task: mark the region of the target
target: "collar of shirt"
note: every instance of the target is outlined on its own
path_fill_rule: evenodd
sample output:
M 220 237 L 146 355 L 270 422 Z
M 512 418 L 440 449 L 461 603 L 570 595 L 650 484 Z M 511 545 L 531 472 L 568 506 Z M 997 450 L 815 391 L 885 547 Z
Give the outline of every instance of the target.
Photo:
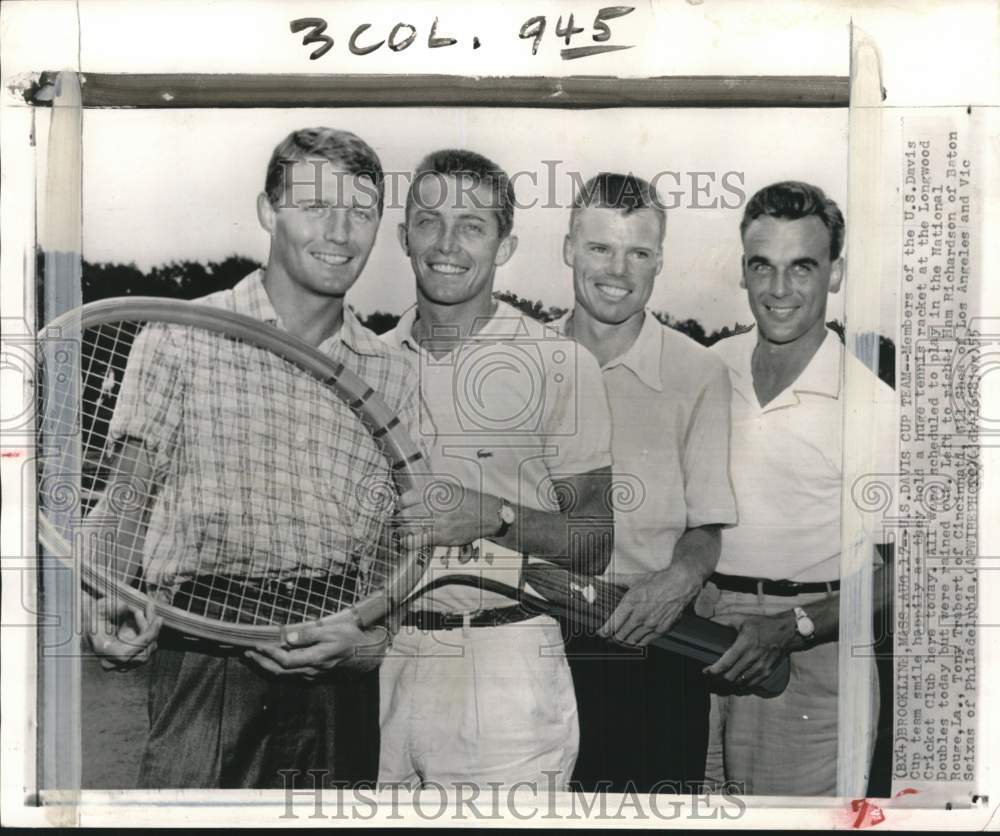
M 467 341 L 489 341 L 508 340 L 531 336 L 524 322 L 524 314 L 509 304 L 497 299 L 497 308 L 491 316 L 477 321 L 479 328 Z M 412 334 L 419 315 L 418 306 L 415 305 L 403 313 L 394 330 L 396 343 L 415 351 L 422 351 L 419 340 Z
M 622 355 L 613 359 L 601 367 L 602 372 L 618 366 L 626 367 L 647 387 L 657 392 L 663 392 L 663 385 L 661 375 L 662 325 L 648 309 L 644 311 L 644 320 L 640 331 L 633 343 Z M 567 329 L 575 310 L 572 310 L 551 324 L 564 336 L 568 336 Z
M 767 411 L 799 403 L 798 394 L 814 394 L 834 399 L 839 397 L 841 386 L 841 365 L 843 348 L 837 335 L 827 328 L 827 333 L 819 348 L 798 378 L 761 409 Z M 756 393 L 753 386 L 752 359 L 757 340 L 756 327 L 744 334 L 733 338 L 746 341 L 737 367 L 730 366 L 733 389 L 752 404 L 758 405 Z
M 258 269 L 237 283 L 232 290 L 233 310 L 272 325 L 282 330 L 287 330 L 273 306 L 263 283 L 263 271 Z M 341 327 L 336 333 L 322 342 L 317 348 L 326 353 L 338 339 L 356 353 L 362 355 L 377 356 L 383 354 L 385 349 L 381 341 L 364 326 L 350 308 L 345 304 L 343 308 L 343 319 Z

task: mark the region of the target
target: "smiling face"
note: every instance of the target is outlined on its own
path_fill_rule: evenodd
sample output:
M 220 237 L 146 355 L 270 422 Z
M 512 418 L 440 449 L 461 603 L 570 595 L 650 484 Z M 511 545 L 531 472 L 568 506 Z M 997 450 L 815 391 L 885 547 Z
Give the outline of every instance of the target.
M 425 175 L 416 183 L 413 204 L 407 214 L 406 223 L 399 226 L 399 240 L 411 263 L 417 282 L 418 294 L 433 304 L 483 306 L 484 311 L 491 303 L 495 270 L 512 256 L 517 244 L 516 236 L 500 237 L 497 211 L 493 208 L 495 197 L 489 182 L 480 182 L 474 189 L 468 177 Z
M 662 269 L 662 231 L 660 218 L 654 209 L 641 209 L 626 213 L 618 209 L 592 207 L 579 210 L 574 227 L 564 240 L 564 261 L 573 271 L 576 303 L 594 319 L 607 325 L 620 324 L 643 311 L 652 291 L 655 278 Z
M 824 334 L 828 293 L 838 292 L 843 276 L 843 259 L 830 259 L 830 233 L 821 220 L 814 216 L 791 220 L 762 215 L 749 224 L 743 237 L 744 250 L 742 287 L 746 288 L 750 306 L 763 338 L 772 343 L 785 344 Z
M 325 159 L 316 158 L 297 162 L 286 170 L 285 181 L 288 185 L 283 199 L 275 207 L 263 193 L 258 199 L 258 213 L 261 224 L 272 238 L 267 271 L 268 280 L 304 297 L 343 297 L 361 274 L 374 244 L 379 222 L 375 188 L 369 179 L 349 173 Z

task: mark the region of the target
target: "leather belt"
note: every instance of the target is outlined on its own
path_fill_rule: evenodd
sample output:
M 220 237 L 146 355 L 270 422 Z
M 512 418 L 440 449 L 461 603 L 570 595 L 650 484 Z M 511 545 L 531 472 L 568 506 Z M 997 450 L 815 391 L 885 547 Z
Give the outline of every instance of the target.
M 474 627 L 491 627 L 520 622 L 534 617 L 538 614 L 530 611 L 519 605 L 515 605 L 467 613 L 447 613 L 425 610 L 412 611 L 406 614 L 402 620 L 402 626 L 412 626 L 424 631 L 461 629 L 465 626 Z
M 839 579 L 826 582 L 794 582 L 786 580 L 776 580 L 714 573 L 708 580 L 721 590 L 734 592 L 754 594 L 762 594 L 783 597 L 793 597 L 800 594 L 810 593 L 833 592 L 838 591 L 840 584 Z

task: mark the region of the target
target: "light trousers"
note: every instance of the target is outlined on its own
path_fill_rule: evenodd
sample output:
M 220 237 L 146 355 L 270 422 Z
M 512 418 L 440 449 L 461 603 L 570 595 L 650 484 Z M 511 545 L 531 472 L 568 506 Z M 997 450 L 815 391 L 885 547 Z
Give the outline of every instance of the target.
M 780 696 L 766 699 L 752 695 L 711 695 L 706 777 L 710 785 L 735 784 L 734 791 L 748 795 L 829 796 L 837 794 L 839 643 L 829 642 L 790 654 L 791 673 L 788 687 Z M 784 597 L 720 591 L 710 583 L 698 603 L 697 612 L 738 628 L 749 615 L 771 615 L 826 598 L 826 592 Z M 855 730 L 866 738 L 870 761 L 874 750 L 876 722 L 870 728 Z M 874 676 L 872 716 L 877 722 L 878 710 L 877 680 Z
M 545 616 L 503 626 L 430 631 L 403 628 L 396 636 L 380 671 L 381 707 L 381 743 L 379 784 L 393 783 L 415 788 L 431 781 L 450 789 L 458 782 L 472 782 L 482 787 L 496 781 L 508 788 L 518 781 L 534 784 L 538 792 L 566 789 L 577 755 L 579 736 L 575 696 L 558 623 Z

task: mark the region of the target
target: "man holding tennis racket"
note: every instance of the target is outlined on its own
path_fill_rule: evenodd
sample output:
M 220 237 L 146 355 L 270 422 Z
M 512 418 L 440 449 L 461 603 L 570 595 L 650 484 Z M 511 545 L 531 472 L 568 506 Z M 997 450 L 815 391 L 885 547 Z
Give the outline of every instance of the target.
M 421 430 L 433 441 L 431 460 L 439 495 L 405 497 L 398 519 L 401 532 L 427 532 L 440 548 L 428 576 L 442 579 L 450 572 L 507 578 L 513 584 L 526 553 L 590 575 L 602 572 L 610 555 L 614 524 L 606 504 L 610 478 L 610 428 L 608 407 L 596 362 L 572 343 L 493 297 L 494 273 L 513 256 L 518 241 L 512 233 L 515 199 L 512 181 L 498 165 L 471 150 L 444 150 L 428 155 L 417 168 L 408 193 L 405 223 L 399 227 L 399 240 L 416 276 L 417 303 L 386 338 L 415 358 L 421 371 Z M 490 591 L 443 585 L 413 603 L 382 667 L 382 740 L 380 782 L 414 786 L 429 780 L 444 785 L 528 782 L 538 790 L 565 788 L 577 753 L 578 729 L 574 695 L 557 622 L 548 616 L 534 616 L 511 600 Z
M 183 368 L 184 352 L 170 345 L 171 329 L 145 329 L 133 347 L 110 428 L 136 485 L 170 469 L 147 514 L 143 571 L 147 582 L 164 574 L 187 579 L 208 552 L 224 567 L 239 559 L 252 566 L 272 564 L 280 554 L 324 568 L 333 558 L 335 537 L 355 541 L 378 522 L 361 519 L 361 527 L 335 531 L 349 511 L 363 513 L 352 494 L 368 473 L 350 473 L 358 449 L 339 450 L 338 415 L 310 402 L 294 378 L 218 380 L 219 364 Z M 96 603 L 99 623 L 90 640 L 106 666 L 126 667 L 149 660 L 149 732 L 137 784 L 147 788 L 283 787 L 287 771 L 324 770 L 328 782 L 371 781 L 377 776 L 377 665 L 388 636 L 383 628 L 362 632 L 350 619 L 317 622 L 289 634 L 283 643 L 265 644 L 243 654 L 160 630 L 158 620 L 105 599 Z M 379 392 L 391 411 L 415 428 L 417 394 L 413 366 L 363 327 L 345 303 L 345 296 L 362 272 L 374 244 L 383 206 L 383 172 L 377 155 L 363 140 L 346 131 L 319 128 L 294 131 L 274 149 L 257 207 L 260 223 L 271 239 L 267 265 L 230 289 L 197 301 L 241 314 L 292 333 L 342 364 Z M 204 388 L 204 399 L 219 401 L 211 411 L 187 401 Z M 199 583 L 217 593 L 225 576 L 221 571 Z M 267 577 L 249 578 L 244 590 L 272 583 Z M 323 489 L 309 493 L 313 481 Z M 281 588 L 269 600 L 280 600 Z
M 645 307 L 662 267 L 666 212 L 652 185 L 630 174 L 601 173 L 587 181 L 575 197 L 563 250 L 565 263 L 572 269 L 576 307 L 559 323 L 564 332 L 594 354 L 600 364 L 612 412 L 612 453 L 615 476 L 615 554 L 605 574 L 609 580 L 630 587 L 597 637 L 569 629 L 567 644 L 580 713 L 581 745 L 574 780 L 587 790 L 693 792 L 703 777 L 709 705 L 707 682 L 698 663 L 648 644 L 655 636 L 666 632 L 698 594 L 718 561 L 721 528 L 736 523 L 736 506 L 728 475 L 730 386 L 725 366 L 693 340 L 662 325 Z
M 828 295 L 839 291 L 843 278 L 844 219 L 838 206 L 817 187 L 803 182 L 779 182 L 760 190 L 747 202 L 740 228 L 743 245 L 742 281 L 757 328 L 719 342 L 713 349 L 727 365 L 732 383 L 732 476 L 740 511 L 740 525 L 725 534 L 719 565 L 698 605 L 700 613 L 740 629 L 734 645 L 707 671 L 725 679 L 733 689 L 713 695 L 707 778 L 716 783 L 737 782 L 748 795 L 834 795 L 837 791 L 839 657 L 838 643 L 842 473 L 844 365 L 858 363 L 826 325 Z M 881 382 L 877 431 L 881 461 L 873 472 L 895 474 L 897 435 L 893 392 Z M 782 695 L 768 700 L 746 693 L 786 655 L 791 663 L 791 683 Z M 874 728 L 852 731 L 866 737 L 872 754 Z M 876 571 L 876 588 L 884 573 Z

